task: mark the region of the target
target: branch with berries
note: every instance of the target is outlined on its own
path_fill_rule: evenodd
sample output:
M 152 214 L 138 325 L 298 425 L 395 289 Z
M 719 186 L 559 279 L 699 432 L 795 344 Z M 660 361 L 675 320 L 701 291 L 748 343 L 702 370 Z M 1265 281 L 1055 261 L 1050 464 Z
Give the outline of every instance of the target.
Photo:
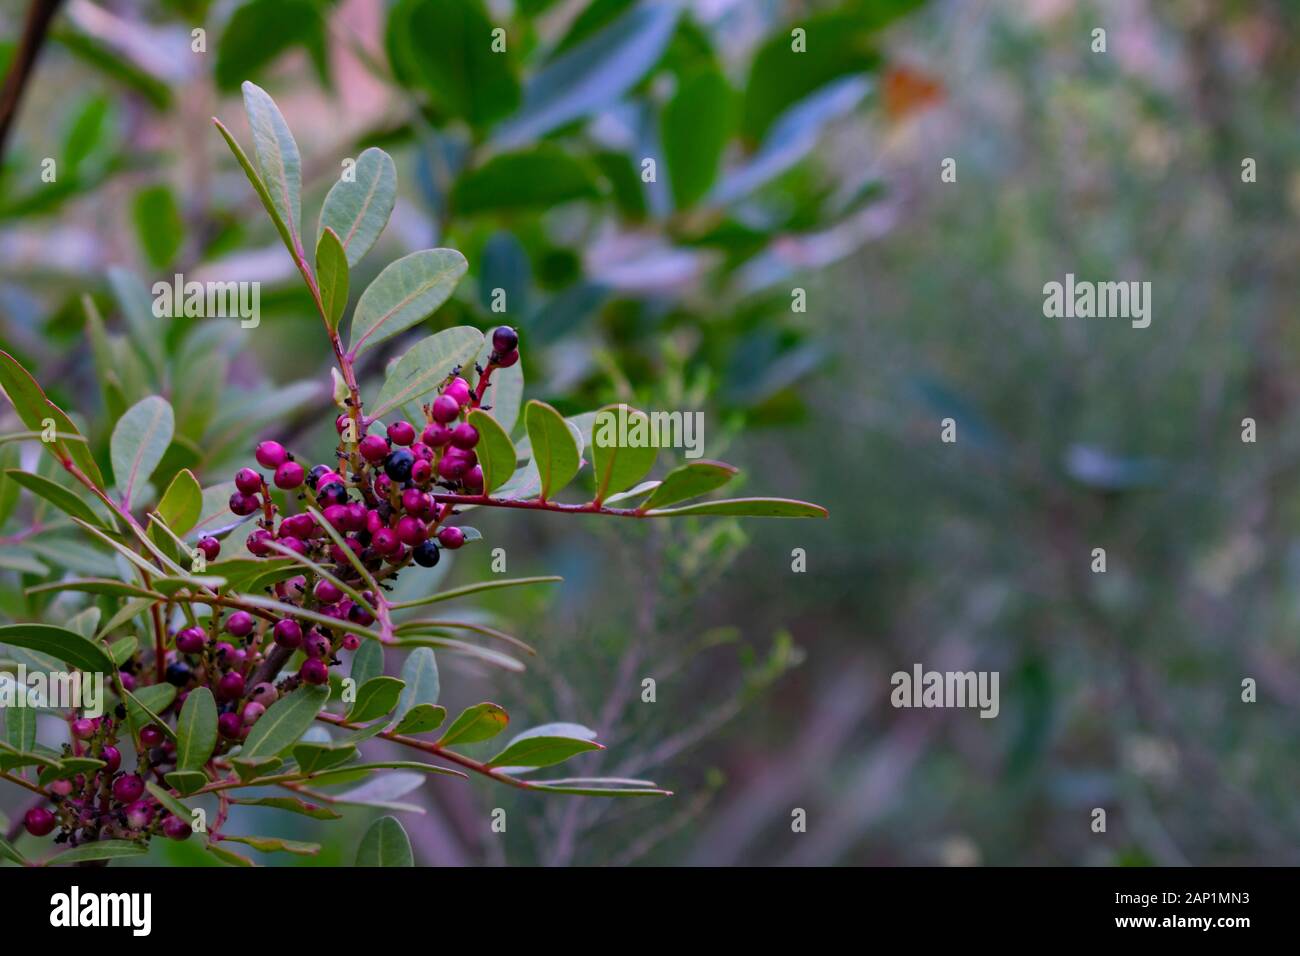
M 229 845 L 312 853 L 312 846 L 226 832 L 231 804 L 248 803 L 321 817 L 335 816 L 329 805 L 367 802 L 344 786 L 393 769 L 463 777 L 468 771 L 523 790 L 616 797 L 665 796 L 669 792 L 644 780 L 578 777 L 537 779 L 534 772 L 601 748 L 593 731 L 571 723 L 546 724 L 519 732 L 485 760 L 462 749 L 498 738 L 510 721 L 505 709 L 489 701 L 470 706 L 449 722 L 440 702 L 436 650 L 517 671 L 525 665 L 509 652 L 453 637 L 459 630 L 532 655 L 524 641 L 479 621 L 413 617 L 421 608 L 495 589 L 556 583 L 554 577 L 482 581 L 444 592 L 419 583 L 443 557 L 483 537 L 463 519 L 475 507 L 648 519 L 697 516 L 825 517 L 817 505 L 786 498 L 706 498 L 735 478 L 737 469 L 718 461 L 692 460 L 650 479 L 660 449 L 645 438 L 648 416 L 623 404 L 568 418 L 540 400 L 524 403 L 519 334 L 512 328 L 451 327 L 417 340 L 392 364 L 368 405 L 357 370 L 371 349 L 423 323 L 452 295 L 468 264 L 454 249 L 419 250 L 388 265 L 360 295 L 352 311 L 347 344 L 338 332 L 347 311 L 350 269 L 373 245 L 393 208 L 396 186 L 392 160 L 380 150 L 368 149 L 325 199 L 313 259 L 308 259 L 301 228 L 298 146 L 267 93 L 245 83 L 244 98 L 254 136 L 254 160 L 217 124 L 290 254 L 321 316 L 334 361 L 337 442 L 328 461 L 312 462 L 275 440 L 261 441 L 230 483 L 203 488 L 189 469 L 177 468 L 154 488 L 175 433 L 175 412 L 166 398 L 152 394 L 125 409 L 114 424 L 108 450 L 111 483 L 78 427 L 14 358 L 0 351 L 0 383 L 23 423 L 64 468 L 67 483 L 27 475 L 23 486 L 59 511 L 132 575 L 66 578 L 29 587 L 33 601 L 68 592 L 89 594 L 115 610 L 106 620 L 36 621 L 0 626 L 0 643 L 35 662 L 53 658 L 80 673 L 106 675 L 111 701 L 101 716 L 68 713 L 68 740 L 59 751 L 41 746 L 25 723 L 0 742 L 0 778 L 39 797 L 23 818 L 26 831 L 66 847 L 54 861 L 91 862 L 144 853 L 153 838 L 185 840 L 201 830 L 206 849 L 226 864 L 249 862 Z M 366 762 L 359 748 L 372 738 L 402 747 L 421 759 Z M 559 500 L 572 483 L 589 473 L 590 498 Z M 11 843 L 0 839 L 0 855 L 30 863 Z M 194 801 L 217 799 L 211 825 Z M 282 795 L 241 797 L 243 791 L 268 791 Z

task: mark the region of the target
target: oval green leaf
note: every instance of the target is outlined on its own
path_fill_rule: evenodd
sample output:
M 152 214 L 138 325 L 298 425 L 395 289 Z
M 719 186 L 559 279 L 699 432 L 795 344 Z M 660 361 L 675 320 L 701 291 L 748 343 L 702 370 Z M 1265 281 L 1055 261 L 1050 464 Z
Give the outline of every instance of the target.
M 492 702 L 482 702 L 463 711 L 438 741 L 438 745 L 444 747 L 453 745 L 477 742 L 489 739 L 500 733 L 508 723 L 509 719 L 505 710 Z
M 115 483 L 126 508 L 131 509 L 134 496 L 161 461 L 174 434 L 174 415 L 170 403 L 158 396 L 149 396 L 129 408 L 115 425 L 110 442 L 110 453 Z
M 737 473 L 737 469 L 724 463 L 713 461 L 693 461 L 685 464 L 669 472 L 642 507 L 646 509 L 658 508 L 705 494 L 727 484 Z
M 449 249 L 432 249 L 414 252 L 388 265 L 363 292 L 354 311 L 349 350 L 353 355 L 357 355 L 425 319 L 447 300 L 467 268 L 467 262 L 459 252 Z
M 395 166 L 390 156 L 379 148 L 369 147 L 357 158 L 352 181 L 339 180 L 331 187 L 322 207 L 318 232 L 321 240 L 327 228 L 334 231 L 345 253 L 346 262 L 349 267 L 355 266 L 374 244 L 386 226 L 395 204 L 397 182 Z
M 591 451 L 596 480 L 596 503 L 603 502 L 608 495 L 630 488 L 646 476 L 654 465 L 658 451 L 653 442 L 650 416 L 625 404 L 607 406 L 597 412 L 593 425 Z
M 274 703 L 253 726 L 239 754 L 245 761 L 271 757 L 287 749 L 299 739 L 312 723 L 329 698 L 329 686 L 304 686 Z
M 331 332 L 337 330 L 347 306 L 349 287 L 349 264 L 339 237 L 332 228 L 326 227 L 321 234 L 317 244 L 315 256 L 317 281 L 321 298 L 321 305 L 327 325 Z
M 374 822 L 363 836 L 356 859 L 356 867 L 410 867 L 415 865 L 409 839 L 403 827 L 394 817 L 386 816 Z
M 526 405 L 525 422 L 530 443 L 531 454 L 541 480 L 540 498 L 544 500 L 563 489 L 577 474 L 581 463 L 581 451 L 570 428 L 558 411 L 551 406 L 533 399 Z
M 217 741 L 217 712 L 214 697 L 207 687 L 198 687 L 188 695 L 178 720 L 176 731 L 176 768 L 182 771 L 196 771 L 201 769 L 211 757 Z
M 649 510 L 644 512 L 645 517 L 668 517 L 694 515 L 707 515 L 794 518 L 829 517 L 826 509 L 816 504 L 792 499 L 754 497 L 703 502 L 675 508 Z
M 489 494 L 506 483 L 514 473 L 517 460 L 516 451 L 509 437 L 498 421 L 488 413 L 476 409 L 468 415 L 468 422 L 478 430 L 480 438 L 476 450 L 484 478 L 484 491 Z
M 44 653 L 88 673 L 110 674 L 117 671 L 105 649 L 73 631 L 51 625 L 31 623 L 20 623 L 0 627 L 0 643 L 29 649 Z

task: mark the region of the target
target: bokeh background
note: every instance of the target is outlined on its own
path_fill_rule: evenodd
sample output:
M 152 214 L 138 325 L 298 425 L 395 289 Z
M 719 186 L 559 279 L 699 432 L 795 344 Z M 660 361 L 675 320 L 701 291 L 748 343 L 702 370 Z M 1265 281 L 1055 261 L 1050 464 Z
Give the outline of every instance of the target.
M 102 438 L 105 413 L 80 297 L 92 294 L 113 334 L 126 336 L 106 274 L 262 280 L 262 326 L 204 331 L 183 379 L 211 401 L 183 452 L 207 483 L 227 478 L 259 434 L 325 455 L 331 444 L 327 346 L 289 261 L 209 120 L 217 114 L 247 143 L 237 85 L 250 78 L 275 95 L 305 156 L 304 221 L 311 224 L 342 159 L 379 144 L 396 157 L 402 191 L 388 232 L 353 277 L 354 296 L 388 260 L 439 243 L 464 250 L 472 273 L 424 329 L 494 322 L 489 293 L 503 287 L 523 340 L 527 393 L 572 414 L 612 401 L 706 412 L 705 454 L 743 467 L 746 492 L 810 498 L 831 509 L 828 522 L 700 520 L 672 526 L 504 513 L 477 521 L 490 543 L 507 547 L 510 574 L 562 573 L 564 586 L 476 604 L 541 651 L 518 677 L 440 656 L 444 705 L 498 700 L 519 724 L 569 719 L 595 727 L 610 748 L 574 770 L 653 778 L 677 796 L 651 802 L 523 795 L 480 781 L 433 781 L 394 795 L 421 864 L 944 864 L 1160 865 L 1300 863 L 1297 604 L 1296 290 L 1300 11 L 1288 2 L 703 0 L 678 5 L 624 0 L 238 0 L 72 0 L 61 5 L 6 146 L 0 183 L 0 339 Z M 65 531 L 20 538 L 28 513 L 17 507 L 4 525 L 0 612 L 9 620 L 76 610 L 30 605 L 21 588 L 90 560 Z M 1001 673 L 1001 714 L 891 708 L 889 675 L 914 665 Z M 1153 283 L 1153 322 L 1043 318 L 1042 285 L 1065 276 Z M 247 809 L 243 829 L 323 842 L 319 858 L 261 858 L 270 865 L 348 864 L 372 810 L 326 825 Z M 490 180 L 475 202 L 459 183 L 507 150 L 535 151 L 527 173 Z M 0 66 L 15 57 L 29 3 L 0 4 Z M 449 586 L 489 576 L 486 548 L 439 566 Z M 209 863 L 195 846 L 158 847 L 150 862 Z M 507 27 L 508 55 L 487 59 L 484 25 Z M 59 160 L 57 184 L 39 181 L 43 157 Z M 129 394 L 131 341 L 115 352 Z M 489 829 L 495 807 L 507 809 L 507 833 Z M 1107 832 L 1092 832 L 1092 808 L 1107 809 Z M 793 28 L 806 30 L 807 53 L 790 51 Z M 1258 702 L 1242 702 L 1242 679 L 1258 682 Z M 942 419 L 956 421 L 957 442 L 940 442 Z M 1096 547 L 1108 552 L 1104 575 L 1089 570 Z M 642 159 L 656 159 L 656 181 L 642 182 Z

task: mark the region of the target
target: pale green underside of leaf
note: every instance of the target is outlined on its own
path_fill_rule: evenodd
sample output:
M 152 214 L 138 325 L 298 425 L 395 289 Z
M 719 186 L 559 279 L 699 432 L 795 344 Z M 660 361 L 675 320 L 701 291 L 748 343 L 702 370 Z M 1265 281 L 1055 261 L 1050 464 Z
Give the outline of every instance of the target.
M 458 251 L 447 249 L 431 249 L 412 253 L 392 263 L 381 272 L 362 294 L 353 315 L 349 351 L 356 356 L 425 319 L 447 300 L 467 268 L 467 262 Z
M 469 368 L 483 345 L 483 333 L 470 326 L 456 326 L 439 332 L 416 343 L 392 366 L 372 406 L 368 406 L 368 414 L 379 419 L 395 409 L 404 409 L 406 415 L 413 423 L 421 421 L 416 401 L 431 392 L 457 368 Z
M 322 206 L 318 235 L 330 228 L 337 234 L 345 251 L 348 266 L 355 266 L 374 244 L 385 227 L 395 204 L 397 182 L 395 166 L 390 156 L 381 149 L 370 147 L 363 151 L 357 159 L 354 170 L 355 178 L 351 183 L 340 178 L 331 188 Z

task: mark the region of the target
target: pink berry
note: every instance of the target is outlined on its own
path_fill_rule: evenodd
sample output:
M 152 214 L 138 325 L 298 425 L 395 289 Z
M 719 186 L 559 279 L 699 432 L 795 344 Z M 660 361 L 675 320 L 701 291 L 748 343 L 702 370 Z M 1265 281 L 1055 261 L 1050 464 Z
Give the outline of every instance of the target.
M 247 727 L 252 726 L 265 712 L 266 708 L 261 704 L 254 701 L 251 701 L 244 706 L 241 717 L 243 725 Z
M 303 663 L 299 671 L 300 678 L 307 683 L 317 685 L 322 685 L 328 682 L 329 675 L 327 666 L 321 658 L 308 658 Z
M 427 445 L 433 448 L 441 447 L 449 442 L 451 434 L 451 430 L 446 425 L 439 423 L 430 423 L 424 430 L 422 434 L 422 442 Z
M 254 622 L 250 613 L 243 611 L 236 611 L 230 614 L 225 623 L 225 630 L 231 635 L 238 638 L 246 637 L 252 631 Z
M 411 480 L 419 485 L 427 484 L 431 478 L 433 473 L 433 467 L 428 460 L 420 459 L 413 464 L 411 474 Z
M 141 829 L 147 826 L 153 817 L 153 807 L 146 801 L 135 801 L 126 808 L 125 812 L 128 825 L 133 829 Z
M 344 531 L 355 532 L 365 530 L 368 511 L 365 505 L 360 502 L 352 502 L 346 506 L 346 513 L 344 517 L 342 527 Z
M 403 510 L 409 514 L 417 517 L 425 513 L 428 502 L 427 495 L 418 489 L 410 488 L 403 491 L 401 498 Z
M 451 397 L 458 402 L 462 406 L 468 403 L 471 395 L 471 391 L 468 383 L 464 378 L 458 377 L 450 382 L 443 390 L 443 394 Z
M 260 465 L 266 468 L 275 469 L 288 460 L 288 454 L 286 450 L 280 443 L 273 441 L 264 441 L 258 445 L 255 451 L 255 456 Z
M 416 434 L 414 427 L 408 421 L 397 421 L 387 427 L 387 436 L 395 445 L 408 446 L 415 440 Z
M 424 524 L 417 518 L 407 515 L 399 519 L 396 529 L 396 536 L 401 543 L 413 546 L 422 542 L 426 536 Z
M 383 527 L 373 534 L 371 543 L 375 551 L 381 555 L 390 555 L 396 551 L 400 543 L 398 537 L 391 528 Z
M 460 548 L 465 543 L 465 534 L 461 528 L 452 526 L 441 528 L 438 534 L 438 538 L 439 544 L 448 549 L 453 550 Z
M 256 512 L 261 506 L 261 501 L 258 495 L 249 495 L 236 491 L 229 499 L 230 510 L 235 514 L 242 517 Z
M 107 745 L 100 750 L 100 757 L 105 763 L 105 771 L 110 774 L 115 773 L 120 769 L 121 761 L 121 753 L 115 746 Z
M 74 721 L 71 726 L 71 731 L 74 737 L 83 740 L 89 739 L 94 736 L 96 729 L 95 722 L 87 718 L 81 718 Z
M 344 524 L 347 519 L 348 511 L 348 506 L 340 504 L 331 504 L 322 511 L 322 514 L 330 526 L 338 530 L 344 530 Z
M 144 792 L 145 786 L 143 779 L 135 774 L 128 774 L 117 778 L 112 785 L 112 795 L 119 803 L 128 804 L 138 800 Z
M 455 398 L 444 394 L 439 396 L 433 403 L 431 413 L 435 422 L 446 424 L 456 419 L 460 412 L 460 405 Z M 433 442 L 426 442 L 430 444 L 437 444 Z
M 361 441 L 358 449 L 363 457 L 372 464 L 382 462 L 390 452 L 389 442 L 382 436 L 375 434 L 365 436 Z
M 196 654 L 202 651 L 206 643 L 206 635 L 200 627 L 190 627 L 179 632 L 176 636 L 175 642 L 178 650 L 187 654 Z
M 133 691 L 136 686 L 136 681 L 134 675 L 122 670 L 119 675 L 123 688 L 128 691 Z
M 245 678 L 241 674 L 232 671 L 225 674 L 219 680 L 217 687 L 217 696 L 222 699 L 229 700 L 235 700 L 241 698 L 245 691 Z
M 270 549 L 268 543 L 273 540 L 272 536 L 269 531 L 259 528 L 249 534 L 246 540 L 246 546 L 249 552 L 256 556 L 261 557 L 270 553 Z
M 260 492 L 262 485 L 262 476 L 256 471 L 250 468 L 242 468 L 235 475 L 236 488 L 241 492 L 247 495 L 252 495 Z
M 233 711 L 229 711 L 220 715 L 218 719 L 218 731 L 225 739 L 238 739 L 244 726 L 241 716 Z
M 72 781 L 65 779 L 60 779 L 51 782 L 49 786 L 50 793 L 60 796 L 67 796 L 72 793 L 73 789 Z
M 327 579 L 322 579 L 317 582 L 314 588 L 314 595 L 322 604 L 333 604 L 338 602 L 343 596 L 343 591 L 339 589 L 337 585 Z
M 206 561 L 215 561 L 219 555 L 221 547 L 220 543 L 216 538 L 209 536 L 204 536 L 198 540 L 197 546 L 204 555 Z
M 474 448 L 479 440 L 479 431 L 467 422 L 463 422 L 454 428 L 451 438 L 451 444 L 457 448 L 466 450 Z
M 141 729 L 140 736 L 141 743 L 146 747 L 157 747 L 163 743 L 165 737 L 161 729 L 155 725 L 149 725 Z
M 467 464 L 464 459 L 447 454 L 441 459 L 438 465 L 438 473 L 440 477 L 450 481 L 458 480 L 464 475 L 467 469 Z
M 314 630 L 306 639 L 303 646 L 304 653 L 311 658 L 324 658 L 329 656 L 332 650 L 331 641 L 324 635 Z
M 343 648 L 350 651 L 355 651 L 360 647 L 361 639 L 358 635 L 349 632 L 344 635 L 342 642 Z
M 277 622 L 273 629 L 273 636 L 276 644 L 289 649 L 297 648 L 301 644 L 303 635 L 300 625 L 292 619 L 286 618 Z
M 305 472 L 302 466 L 294 461 L 286 461 L 276 468 L 274 482 L 278 488 L 289 490 L 300 487 L 305 479 Z
M 29 809 L 24 818 L 24 826 L 32 836 L 43 837 L 52 832 L 56 824 L 56 818 L 50 810 L 42 807 Z
M 484 488 L 484 478 L 481 466 L 475 465 L 465 472 L 463 478 L 463 482 L 467 491 L 475 493 L 481 493 Z
M 176 816 L 169 816 L 163 821 L 162 832 L 167 838 L 178 841 L 184 841 L 192 835 L 192 828 L 189 823 Z
M 432 461 L 435 456 L 434 449 L 422 441 L 417 441 L 410 446 L 410 450 L 415 456 L 417 460 Z

